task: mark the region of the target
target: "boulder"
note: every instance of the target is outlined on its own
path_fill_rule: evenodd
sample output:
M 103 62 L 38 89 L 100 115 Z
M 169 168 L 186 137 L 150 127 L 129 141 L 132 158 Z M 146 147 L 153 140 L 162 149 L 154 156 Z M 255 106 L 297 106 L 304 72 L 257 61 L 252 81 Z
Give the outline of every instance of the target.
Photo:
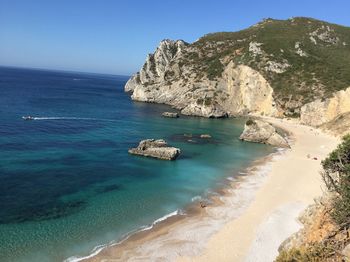
M 266 144 L 272 145 L 277 147 L 281 147 L 288 148 L 290 147 L 288 143 L 285 138 L 280 135 L 276 130 L 275 127 L 268 123 L 264 121 L 255 119 L 248 119 L 245 125 L 244 130 L 240 137 L 241 140 Z
M 181 152 L 179 148 L 171 147 L 168 146 L 165 140 L 161 139 L 156 140 L 154 139 L 145 139 L 147 140 L 143 140 L 139 143 L 138 147 L 129 149 L 128 152 L 131 154 L 138 155 L 160 159 L 167 160 L 174 160 L 179 156 L 180 152 Z
M 179 116 L 179 114 L 175 112 L 166 112 L 162 113 L 163 118 L 164 117 L 173 118 L 178 118 Z

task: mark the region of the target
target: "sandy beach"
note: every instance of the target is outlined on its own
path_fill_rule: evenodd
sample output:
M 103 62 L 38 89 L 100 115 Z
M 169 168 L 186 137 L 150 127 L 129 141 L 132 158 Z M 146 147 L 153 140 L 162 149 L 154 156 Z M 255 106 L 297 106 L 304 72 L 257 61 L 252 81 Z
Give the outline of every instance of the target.
M 279 245 L 289 236 L 301 227 L 297 219 L 300 214 L 308 205 L 313 203 L 314 199 L 322 194 L 322 183 L 320 173 L 321 167 L 320 162 L 338 145 L 339 139 L 323 133 L 316 129 L 306 126 L 299 125 L 291 121 L 269 118 L 268 121 L 290 133 L 291 148 L 257 162 L 251 169 L 247 170 L 248 175 L 242 177 L 242 181 L 230 181 L 232 187 L 216 198 L 217 203 L 214 203 L 201 212 L 196 210 L 195 215 L 171 219 L 157 225 L 150 231 L 137 234 L 121 244 L 108 247 L 89 259 L 89 261 L 209 261 L 272 261 L 277 256 Z
M 273 124 L 291 132 L 294 141 L 290 150 L 278 161 L 272 163 L 271 171 L 265 183 L 258 191 L 254 200 L 243 215 L 227 224 L 217 233 L 210 238 L 204 251 L 200 256 L 192 257 L 182 257 L 177 261 L 272 261 L 277 256 L 279 245 L 289 236 L 302 226 L 296 221 L 298 216 L 314 199 L 322 194 L 322 183 L 320 174 L 321 166 L 321 160 L 338 145 L 339 140 L 312 128 L 276 119 L 268 119 Z M 311 159 L 317 156 L 317 160 Z M 309 153 L 311 158 L 306 157 Z

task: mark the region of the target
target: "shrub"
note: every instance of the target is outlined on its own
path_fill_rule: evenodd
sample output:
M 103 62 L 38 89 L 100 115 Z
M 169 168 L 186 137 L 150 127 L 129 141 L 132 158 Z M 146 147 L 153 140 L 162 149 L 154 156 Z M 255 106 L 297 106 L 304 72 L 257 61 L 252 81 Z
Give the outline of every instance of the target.
M 205 97 L 204 104 L 208 106 L 212 104 L 213 102 L 212 103 L 212 98 L 211 97 L 207 97 L 206 99 Z
M 296 248 L 292 248 L 288 250 L 284 250 L 280 252 L 279 256 L 277 257 L 275 261 L 278 262 L 315 262 L 328 261 L 327 259 L 332 257 L 334 254 L 334 249 L 333 249 L 329 246 L 323 243 L 313 243 L 312 245 L 305 247 Z
M 198 98 L 196 102 L 198 105 L 203 104 L 204 100 L 202 98 Z
M 250 119 L 249 119 L 246 121 L 246 125 L 249 126 L 254 124 L 255 123 L 254 120 Z
M 337 224 L 341 225 L 345 224 L 350 225 L 350 135 L 346 135 L 342 140 L 342 143 L 332 152 L 330 154 L 322 163 L 323 168 L 322 177 L 329 191 L 334 193 L 334 199 L 333 199 L 331 215 L 334 220 Z
M 223 65 L 218 58 L 209 62 L 207 70 L 207 75 L 210 80 L 213 80 L 221 75 L 224 69 L 224 67 Z

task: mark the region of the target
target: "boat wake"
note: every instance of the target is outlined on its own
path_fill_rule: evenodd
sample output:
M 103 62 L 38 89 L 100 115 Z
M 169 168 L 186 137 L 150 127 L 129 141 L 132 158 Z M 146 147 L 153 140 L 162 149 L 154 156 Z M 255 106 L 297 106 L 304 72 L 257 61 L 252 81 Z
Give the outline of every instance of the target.
M 79 120 L 96 121 L 116 121 L 118 120 L 110 119 L 93 118 L 75 117 L 31 117 L 30 120 Z

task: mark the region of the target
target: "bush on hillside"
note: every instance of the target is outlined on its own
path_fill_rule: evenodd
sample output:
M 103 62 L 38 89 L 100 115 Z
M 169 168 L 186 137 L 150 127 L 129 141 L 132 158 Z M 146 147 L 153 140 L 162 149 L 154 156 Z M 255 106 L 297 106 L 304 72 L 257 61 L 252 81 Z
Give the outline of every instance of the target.
M 335 222 L 339 225 L 347 227 L 350 225 L 350 135 L 346 135 L 348 136 L 343 137 L 342 142 L 322 163 L 323 169 L 322 176 L 325 183 L 329 191 L 334 193 L 334 199 L 333 199 L 331 215 Z
M 246 125 L 249 126 L 255 124 L 254 120 L 250 118 L 250 120 L 249 118 L 246 122 Z

